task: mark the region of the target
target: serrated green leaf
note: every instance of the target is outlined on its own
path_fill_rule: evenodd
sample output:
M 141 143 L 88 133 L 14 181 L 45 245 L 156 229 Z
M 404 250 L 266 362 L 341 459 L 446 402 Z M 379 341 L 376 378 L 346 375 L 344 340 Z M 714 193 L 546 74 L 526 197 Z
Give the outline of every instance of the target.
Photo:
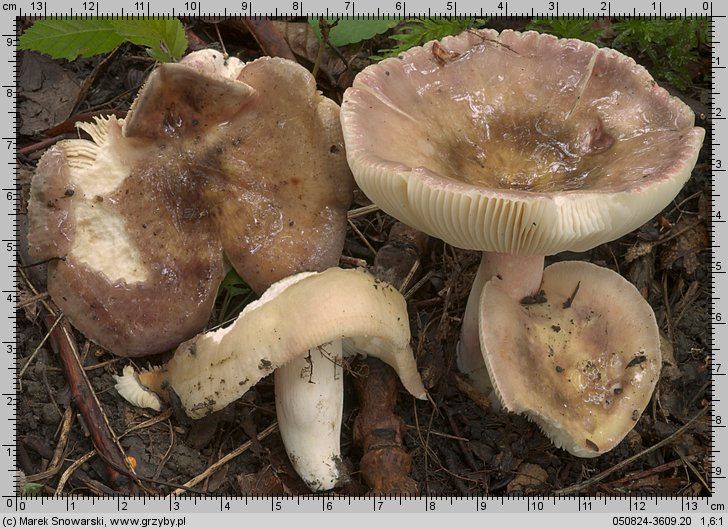
M 54 58 L 72 60 L 80 56 L 86 57 L 110 52 L 123 42 L 123 38 L 118 34 L 110 19 L 45 19 L 37 21 L 20 36 L 18 43 L 19 49 L 36 51 L 49 55 Z
M 177 18 L 147 18 L 132 20 L 117 20 L 112 23 L 121 37 L 134 44 L 143 46 L 148 48 L 148 53 L 157 60 L 167 62 L 180 58 L 185 52 L 188 45 L 183 25 Z
M 180 58 L 187 50 L 187 39 L 181 22 L 175 18 L 159 19 L 155 18 L 127 20 L 115 20 L 103 18 L 92 18 L 88 19 L 50 19 L 38 21 L 21 35 L 18 48 L 41 52 L 56 58 L 72 60 L 80 56 L 86 57 L 110 52 L 122 43 L 127 42 L 146 47 L 150 55 L 157 60 L 165 62 Z
M 397 18 L 365 19 L 344 18 L 338 20 L 336 26 L 332 28 L 329 34 L 330 43 L 336 46 L 342 46 L 360 42 L 369 39 L 390 29 L 397 25 L 402 20 Z M 319 40 L 323 39 L 322 38 L 319 25 L 319 18 L 310 16 L 308 20 Z M 329 24 L 335 23 L 338 17 L 325 17 Z

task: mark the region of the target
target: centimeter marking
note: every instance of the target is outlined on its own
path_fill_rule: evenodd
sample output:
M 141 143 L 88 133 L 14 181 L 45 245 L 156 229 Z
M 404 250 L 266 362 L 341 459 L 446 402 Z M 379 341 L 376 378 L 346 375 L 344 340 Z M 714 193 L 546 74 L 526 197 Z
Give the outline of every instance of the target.
M 0 323 L 1 355 L 7 368 L 0 370 L 0 382 L 4 391 L 0 399 L 0 419 L 4 419 L 4 424 L 11 422 L 13 428 L 3 428 L 3 433 L 0 437 L 0 483 L 4 484 L 0 489 L 4 492 L 11 487 L 15 489 L 17 461 L 16 456 L 17 433 L 16 428 L 18 380 L 16 376 L 17 370 L 17 318 L 14 310 L 17 300 L 16 240 L 18 232 L 18 172 L 15 158 L 16 134 L 18 129 L 17 114 L 17 92 L 18 64 L 16 60 L 15 41 L 18 28 L 18 19 L 7 17 L 0 25 L 2 42 L 0 47 L 3 51 L 1 60 L 6 61 L 6 67 L 3 71 L 2 80 L 1 109 L 10 119 L 3 120 L 0 144 L 1 164 L 8 169 L 2 182 L 0 218 L 9 219 L 0 223 L 0 235 L 2 239 L 0 251 Z M 0 7 L 5 8 L 3 3 Z
M 620 512 L 648 515 L 668 513 L 710 514 L 722 520 L 717 525 L 721 525 L 725 506 L 708 498 L 628 497 L 580 497 L 576 496 L 556 497 L 504 497 L 500 496 L 444 497 L 437 496 L 417 497 L 390 496 L 382 497 L 312 495 L 295 497 L 279 496 L 215 497 L 111 497 L 103 498 L 70 496 L 58 498 L 30 498 L 6 497 L 4 507 L 13 512 L 30 514 L 56 512 L 94 514 L 109 513 L 142 514 L 152 512 L 180 515 L 195 513 L 340 513 L 453 513 L 457 512 L 510 513 L 611 513 Z
M 725 482 L 728 463 L 720 447 L 726 445 L 724 403 L 728 388 L 724 382 L 728 364 L 723 362 L 721 346 L 728 337 L 728 312 L 724 312 L 722 302 L 728 294 L 728 240 L 724 226 L 728 218 L 721 198 L 727 194 L 723 163 L 728 163 L 722 144 L 728 140 L 725 118 L 728 106 L 717 88 L 728 85 L 725 62 L 728 58 L 728 50 L 719 39 L 725 31 L 726 17 L 724 4 L 699 0 L 686 2 L 637 0 L 586 1 L 570 0 L 521 2 L 490 0 L 486 8 L 474 0 L 406 2 L 402 0 L 305 0 L 269 0 L 254 5 L 253 0 L 233 2 L 225 0 L 192 0 L 176 3 L 171 0 L 139 1 L 127 0 L 108 2 L 109 12 L 100 0 L 23 0 L 16 3 L 0 3 L 0 10 L 8 15 L 0 19 L 2 41 L 0 63 L 4 65 L 2 111 L 13 117 L 0 123 L 0 165 L 13 166 L 0 189 L 0 218 L 11 218 L 10 222 L 0 224 L 0 268 L 9 271 L 0 275 L 0 343 L 6 369 L 0 370 L 0 381 L 6 392 L 0 394 L 0 420 L 14 427 L 0 430 L 0 508 L 7 512 L 46 513 L 51 511 L 88 513 L 157 512 L 182 513 L 197 512 L 551 512 L 706 513 L 720 515 L 725 509 L 728 487 Z M 195 17 L 204 16 L 316 16 L 320 15 L 365 18 L 384 17 L 444 16 L 513 17 L 521 16 L 660 17 L 698 16 L 712 18 L 713 60 L 711 105 L 712 139 L 712 167 L 715 177 L 711 183 L 712 221 L 711 225 L 712 293 L 711 362 L 712 474 L 708 479 L 713 495 L 708 498 L 648 497 L 519 497 L 407 498 L 402 497 L 376 498 L 323 496 L 226 498 L 222 497 L 110 498 L 79 497 L 51 498 L 20 498 L 15 495 L 17 462 L 15 421 L 18 401 L 17 360 L 16 354 L 18 334 L 16 310 L 18 274 L 15 255 L 18 230 L 18 191 L 20 183 L 15 156 L 15 140 L 18 130 L 16 93 L 19 69 L 15 48 L 19 17 L 164 16 Z M 723 525 L 722 516 L 710 516 L 702 525 Z
M 563 16 L 576 17 L 686 17 L 690 16 L 721 17 L 726 15 L 713 12 L 713 2 L 703 0 L 673 1 L 638 0 L 637 4 L 628 0 L 588 0 L 589 8 L 580 0 L 535 0 L 524 2 L 511 0 L 510 4 L 505 0 L 487 0 L 488 8 L 474 0 L 410 0 L 409 4 L 404 0 L 304 0 L 269 0 L 259 2 L 255 0 L 188 0 L 180 3 L 169 0 L 112 0 L 103 2 L 99 0 L 24 0 L 23 4 L 13 3 L 0 3 L 3 12 L 16 12 L 25 16 L 56 17 L 110 16 L 115 17 L 138 16 L 174 16 L 191 18 L 203 16 L 264 16 L 268 17 L 325 16 L 368 18 L 393 17 L 397 18 L 442 16 L 451 17 L 505 17 L 532 16 L 553 17 Z

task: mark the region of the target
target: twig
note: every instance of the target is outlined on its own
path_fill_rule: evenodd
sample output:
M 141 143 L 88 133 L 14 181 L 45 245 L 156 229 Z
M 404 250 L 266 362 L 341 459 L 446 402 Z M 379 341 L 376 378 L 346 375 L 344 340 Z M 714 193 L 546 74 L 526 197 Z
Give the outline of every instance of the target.
M 462 441 L 469 442 L 470 439 L 464 437 L 460 437 L 450 434 L 434 430 L 431 432 L 433 436 L 444 438 L 456 441 Z M 412 425 L 408 424 L 405 424 L 405 428 L 409 430 L 417 430 L 417 426 Z
M 670 306 L 670 302 L 668 293 L 667 278 L 667 274 L 663 274 L 662 281 L 662 289 L 664 308 L 665 322 L 667 326 L 668 335 L 668 339 L 669 343 L 674 343 L 674 325 L 672 316 L 672 312 Z
M 55 497 L 59 497 L 62 493 L 66 483 L 73 473 L 81 466 L 97 454 L 96 450 L 92 450 L 74 462 L 62 475 L 59 481 L 58 485 L 54 494 Z
M 379 206 L 374 204 L 370 204 L 372 205 L 365 206 L 348 211 L 347 218 L 351 220 L 359 217 L 368 215 L 369 214 L 380 210 Z
M 181 487 L 173 491 L 170 495 L 175 496 L 179 495 L 203 481 L 213 474 L 223 466 L 233 459 L 250 449 L 253 444 L 253 440 L 249 440 L 236 449 L 220 459 L 211 465 L 204 471 L 200 474 L 187 482 Z M 257 437 L 257 441 L 261 441 L 277 430 L 278 424 L 275 422 L 259 433 Z
M 697 478 L 701 483 L 707 492 L 712 492 L 710 487 L 703 476 L 699 471 L 693 464 L 692 461 L 695 459 L 691 457 L 685 457 L 679 450 L 675 449 L 675 451 L 678 455 L 683 463 L 687 466 L 689 470 L 693 472 Z
M 679 211 L 682 206 L 689 201 L 700 196 L 703 192 L 702 190 L 694 193 L 680 201 L 679 203 L 675 204 L 673 208 L 665 213 L 667 217 L 675 211 Z
M 133 426 L 129 428 L 120 435 L 119 438 L 122 438 L 135 431 L 141 430 L 152 426 L 158 423 L 165 421 L 171 417 L 173 413 L 171 409 L 167 409 L 162 413 L 150 419 L 139 424 Z
M 87 366 L 83 366 L 85 371 L 91 371 L 109 366 L 122 361 L 125 359 L 118 357 L 106 361 Z
M 217 23 L 212 24 L 214 25 L 218 39 L 220 43 L 223 54 L 223 58 L 225 62 L 229 59 L 229 55 L 227 51 L 223 40 L 219 29 L 219 24 Z
M 53 145 L 59 141 L 66 139 L 70 139 L 76 136 L 72 134 L 62 134 L 55 136 L 51 137 L 21 148 L 17 150 L 18 155 L 28 156 L 33 153 L 38 151 L 43 150 Z
M 370 243 L 363 234 L 354 224 L 350 219 L 346 220 L 354 232 L 361 240 L 365 245 L 372 253 L 374 255 L 378 254 L 377 253 Z
M 61 468 L 63 463 L 63 457 L 68 441 L 68 434 L 72 425 L 74 416 L 73 409 L 69 406 L 64 413 L 59 440 L 48 467 L 45 471 L 31 475 L 26 476 L 27 481 L 39 482 L 52 477 L 56 475 Z
M 63 122 L 49 129 L 44 133 L 48 136 L 62 136 L 67 135 L 71 139 L 79 138 L 79 131 L 77 127 L 77 123 L 90 121 L 97 117 L 104 116 L 112 116 L 122 119 L 126 116 L 126 112 L 114 110 L 105 105 L 100 108 L 73 115 Z
M 406 300 L 408 300 L 425 284 L 434 276 L 434 269 L 431 269 L 419 280 L 405 293 L 403 295 Z M 406 286 L 406 283 L 401 286 Z M 409 276 L 407 279 L 409 280 Z
M 463 376 L 457 373 L 452 373 L 452 377 L 456 388 L 477 405 L 481 409 L 486 412 L 492 411 L 492 404 L 489 397 L 484 393 L 475 387 Z
M 105 462 L 110 463 L 107 467 L 107 472 L 111 483 L 118 487 L 120 492 L 135 494 L 137 491 L 132 482 L 120 473 L 120 469 L 127 469 L 129 477 L 135 478 L 133 469 L 129 466 L 126 456 L 118 441 L 110 425 L 107 417 L 89 381 L 78 356 L 74 340 L 71 336 L 71 329 L 64 321 L 59 329 L 60 333 L 54 333 L 51 337 L 51 343 L 56 342 L 54 348 L 58 353 L 76 404 L 88 427 L 90 435 L 99 454 Z
M 113 50 L 95 66 L 91 73 L 87 75 L 85 79 L 82 83 L 77 94 L 74 104 L 70 113 L 72 115 L 79 109 L 82 103 L 95 81 L 107 71 L 111 63 L 119 52 L 120 46 L 118 46 Z
M 600 482 L 609 475 L 629 465 L 633 462 L 665 446 L 684 432 L 710 409 L 709 405 L 700 410 L 697 414 L 681 427 L 672 434 L 666 438 L 652 446 L 622 461 L 610 468 L 588 479 L 581 483 L 555 491 L 552 493 L 562 495 L 576 493 L 590 486 Z
M 685 463 L 685 461 L 679 459 L 652 468 L 630 474 L 621 478 L 608 482 L 608 485 L 619 485 L 634 481 L 643 479 L 652 475 L 661 473 L 679 466 Z
M 21 369 L 17 376 L 19 380 L 22 378 L 25 372 L 37 355 L 54 330 L 60 322 L 64 314 L 59 314 L 43 338 L 22 368 Z
M 47 292 L 43 292 L 21 302 L 16 303 L 15 308 L 20 309 L 36 303 L 37 302 L 48 298 L 49 294 Z
M 702 218 L 689 223 L 685 226 L 679 230 L 655 241 L 652 243 L 654 247 L 655 246 L 669 241 L 694 228 L 703 222 Z
M 168 448 L 165 453 L 161 458 L 153 477 L 158 480 L 163 470 L 170 458 L 173 450 L 176 444 L 176 437 L 175 430 L 171 422 L 172 421 L 167 420 L 167 424 L 170 436 L 170 440 Z M 169 409 L 169 416 L 172 416 L 172 411 Z

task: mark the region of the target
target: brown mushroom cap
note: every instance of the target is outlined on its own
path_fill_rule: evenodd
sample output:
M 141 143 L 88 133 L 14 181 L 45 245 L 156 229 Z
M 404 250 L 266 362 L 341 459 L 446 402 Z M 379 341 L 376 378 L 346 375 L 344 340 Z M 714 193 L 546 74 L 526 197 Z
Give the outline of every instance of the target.
M 43 156 L 33 180 L 29 208 L 31 253 L 36 259 L 61 258 L 49 264 L 49 293 L 75 326 L 89 338 L 118 355 L 137 356 L 163 351 L 200 332 L 209 318 L 226 257 L 252 288 L 261 293 L 268 285 L 295 272 L 325 268 L 336 262 L 344 244 L 346 216 L 353 183 L 346 163 L 336 104 L 320 95 L 309 72 L 290 60 L 263 58 L 237 69 L 213 56 L 211 61 L 189 59 L 190 64 L 163 64 L 153 71 L 125 120 L 111 118 L 80 125 L 93 139 L 61 141 Z
M 704 129 L 694 127 L 694 116 L 687 106 L 658 86 L 645 69 L 616 51 L 575 40 L 560 39 L 532 32 L 478 30 L 430 43 L 364 69 L 344 96 L 341 117 L 349 163 L 359 187 L 383 210 L 406 223 L 458 247 L 521 255 L 548 255 L 567 250 L 582 251 L 625 234 L 649 220 L 673 198 L 689 176 L 704 136 Z
M 489 281 L 484 288 L 480 306 L 480 341 L 486 366 L 495 390 L 506 410 L 526 415 L 537 423 L 555 444 L 578 456 L 593 457 L 610 450 L 631 430 L 649 402 L 661 370 L 661 355 L 659 333 L 653 312 L 634 286 L 618 274 L 608 269 L 584 262 L 561 262 L 545 267 L 542 285 L 543 295 L 527 303 L 512 299 L 497 278 Z

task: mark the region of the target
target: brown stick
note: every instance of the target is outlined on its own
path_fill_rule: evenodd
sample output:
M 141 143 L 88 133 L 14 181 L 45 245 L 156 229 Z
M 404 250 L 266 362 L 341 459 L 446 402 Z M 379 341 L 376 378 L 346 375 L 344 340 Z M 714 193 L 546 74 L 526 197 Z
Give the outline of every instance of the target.
M 285 58 L 293 61 L 297 60 L 290 47 L 283 37 L 271 23 L 271 21 L 265 18 L 253 17 L 243 17 L 242 22 L 246 29 L 250 32 L 266 55 Z M 238 21 L 232 20 L 231 23 L 237 25 Z
M 368 358 L 363 362 L 364 372 L 359 376 L 353 377 L 359 401 L 360 411 L 355 421 L 353 435 L 355 443 L 362 447 L 363 455 L 360 464 L 362 478 L 376 495 L 393 494 L 417 495 L 419 490 L 417 484 L 409 475 L 412 463 L 411 457 L 402 445 L 403 439 L 404 423 L 400 417 L 394 414 L 398 385 L 398 379 L 392 368 L 376 359 Z
M 364 372 L 354 378 L 360 409 L 354 425 L 354 442 L 361 447 L 363 454 L 360 464 L 362 479 L 371 489 L 372 493 L 379 495 L 392 494 L 418 495 L 418 485 L 409 475 L 412 463 L 411 457 L 403 446 L 404 421 L 394 413 L 399 385 L 397 377 L 391 367 L 376 359 L 368 358 L 363 364 Z M 375 265 L 372 271 L 376 277 L 401 288 L 406 288 L 411 276 L 410 272 L 417 269 L 428 240 L 427 236 L 398 222 L 391 230 L 388 243 L 380 249 L 375 259 Z
M 62 366 L 75 404 L 84 420 L 95 448 L 105 462 L 105 467 L 108 480 L 113 488 L 125 494 L 136 494 L 138 491 L 133 481 L 117 470 L 127 468 L 126 459 L 109 427 L 107 420 L 89 383 L 77 354 L 69 323 L 64 320 L 51 331 L 49 341 L 53 350 L 57 354 Z M 44 309 L 42 314 L 45 325 L 50 328 L 56 319 Z

